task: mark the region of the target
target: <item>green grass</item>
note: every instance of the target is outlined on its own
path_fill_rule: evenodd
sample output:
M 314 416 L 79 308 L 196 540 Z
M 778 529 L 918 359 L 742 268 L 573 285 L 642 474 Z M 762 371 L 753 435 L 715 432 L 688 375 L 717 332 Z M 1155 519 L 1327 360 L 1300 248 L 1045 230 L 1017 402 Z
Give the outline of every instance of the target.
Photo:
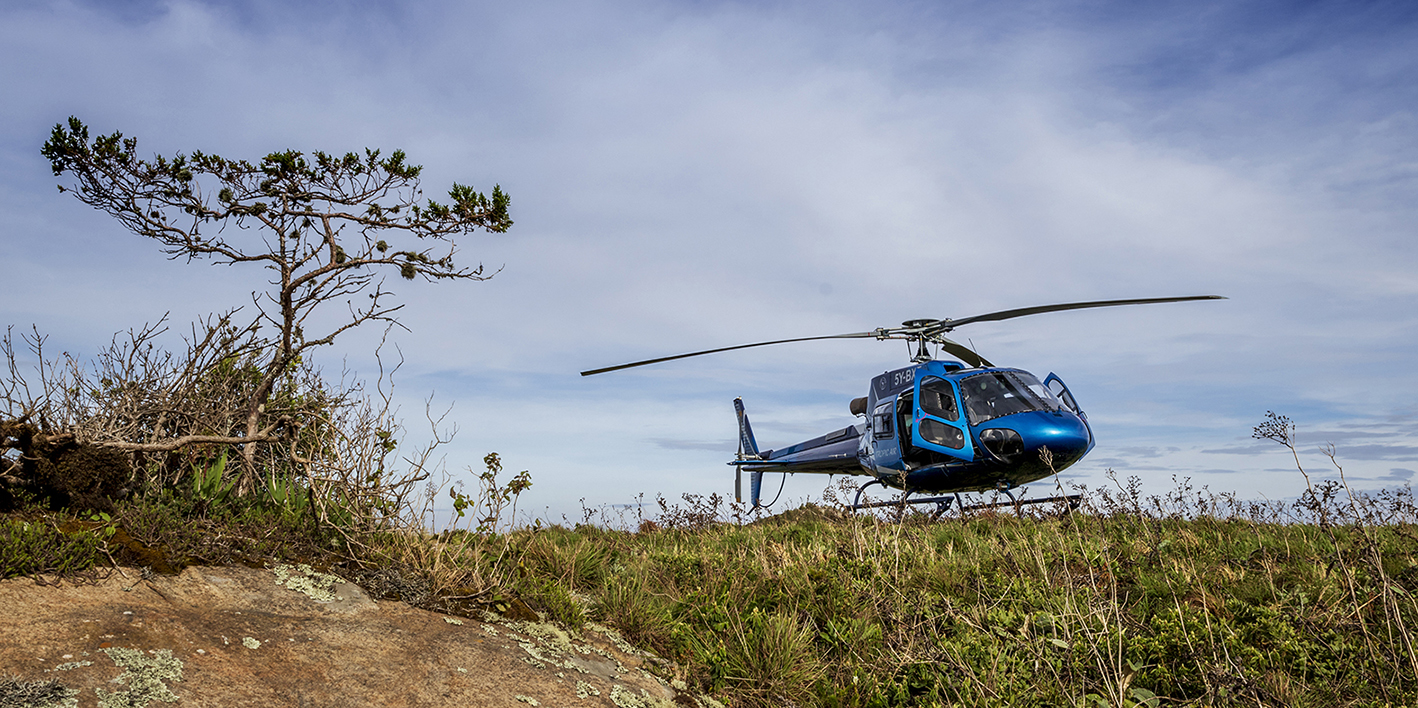
M 0 579 L 46 574 L 73 575 L 87 571 L 104 561 L 104 541 L 101 534 L 92 533 L 86 529 L 66 533 L 54 519 L 41 517 L 28 519 L 27 518 L 0 518 Z
M 70 510 L 53 511 L 35 502 L 9 514 L 0 514 L 0 579 L 19 577 L 69 577 L 117 563 L 169 574 L 179 573 L 187 565 L 261 564 L 267 560 L 290 560 L 327 566 L 349 560 L 349 548 L 340 535 L 306 517 L 295 516 L 257 500 L 231 499 L 218 504 L 170 489 L 118 502 L 113 514 Z
M 536 606 L 553 607 L 543 589 L 571 587 L 589 598 L 591 614 L 620 628 L 633 641 L 682 663 L 694 683 L 746 705 L 888 706 L 893 705 L 1418 705 L 1418 664 L 1410 642 L 1418 622 L 1418 555 L 1411 496 L 1398 499 L 1399 508 L 1371 509 L 1408 515 L 1401 523 L 1305 523 L 1283 508 L 1234 506 L 1225 515 L 1168 512 L 1160 499 L 1152 510 L 1125 508 L 1126 496 L 1094 497 L 1084 511 L 1060 517 L 989 513 L 934 523 L 911 517 L 898 524 L 814 506 L 752 524 L 719 523 L 632 533 L 585 526 L 520 532 L 510 540 L 522 559 L 518 587 Z M 598 558 L 594 572 L 578 572 L 577 558 Z
M 1298 502 L 1261 504 L 1194 490 L 1183 481 L 1163 496 L 1143 497 L 1135 480 L 1086 494 L 1079 510 L 988 511 L 931 522 L 920 514 L 853 515 L 828 502 L 757 519 L 714 498 L 686 496 L 684 506 L 661 502 L 657 516 L 628 523 L 503 529 L 498 517 L 516 495 L 500 494 L 494 475 L 483 495 L 468 499 L 467 529 L 429 533 L 414 514 L 400 526 L 343 526 L 264 501 L 161 490 L 120 503 L 111 517 L 28 510 L 0 518 L 0 575 L 74 575 L 114 560 L 172 573 L 191 563 L 299 561 L 330 569 L 359 582 L 374 595 L 466 615 L 485 609 L 522 616 L 531 608 L 572 629 L 594 620 L 614 625 L 631 641 L 678 663 L 676 676 L 737 706 L 1061 705 L 1066 706 L 1418 706 L 1418 509 L 1410 488 L 1371 495 L 1353 493 L 1341 482 L 1307 483 Z

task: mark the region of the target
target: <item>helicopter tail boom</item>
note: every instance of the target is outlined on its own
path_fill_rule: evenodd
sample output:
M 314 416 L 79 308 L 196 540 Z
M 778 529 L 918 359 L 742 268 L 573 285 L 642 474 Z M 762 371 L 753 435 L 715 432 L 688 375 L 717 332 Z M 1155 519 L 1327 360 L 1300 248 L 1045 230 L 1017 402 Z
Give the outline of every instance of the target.
M 746 467 L 750 474 L 750 501 L 754 509 L 761 505 L 760 496 L 763 475 L 767 472 L 841 474 L 864 474 L 858 458 L 858 448 L 862 433 L 854 425 L 785 448 L 763 451 L 759 450 L 741 399 L 735 398 L 734 403 L 739 425 L 739 451 L 735 459 L 728 463 L 736 468 L 735 499 L 742 503 L 742 473 Z

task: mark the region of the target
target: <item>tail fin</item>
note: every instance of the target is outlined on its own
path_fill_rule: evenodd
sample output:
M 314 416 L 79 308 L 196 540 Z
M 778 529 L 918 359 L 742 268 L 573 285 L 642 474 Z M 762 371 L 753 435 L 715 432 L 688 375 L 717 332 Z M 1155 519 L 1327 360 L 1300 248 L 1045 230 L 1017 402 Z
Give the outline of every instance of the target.
M 734 405 L 738 421 L 739 431 L 739 459 L 761 459 L 760 453 L 747 416 L 741 398 L 734 398 Z M 762 471 L 751 471 L 751 503 L 754 508 L 759 507 L 762 478 Z M 738 502 L 742 503 L 742 467 L 736 467 L 735 497 Z
M 759 470 L 754 470 L 750 472 L 750 491 L 752 508 L 756 508 L 760 506 L 760 494 L 762 481 L 763 471 Z M 742 467 L 736 466 L 735 470 L 736 474 L 735 485 L 735 501 L 742 504 Z
M 734 405 L 738 421 L 739 433 L 739 455 L 743 458 L 759 458 L 759 451 L 741 398 L 734 398 Z

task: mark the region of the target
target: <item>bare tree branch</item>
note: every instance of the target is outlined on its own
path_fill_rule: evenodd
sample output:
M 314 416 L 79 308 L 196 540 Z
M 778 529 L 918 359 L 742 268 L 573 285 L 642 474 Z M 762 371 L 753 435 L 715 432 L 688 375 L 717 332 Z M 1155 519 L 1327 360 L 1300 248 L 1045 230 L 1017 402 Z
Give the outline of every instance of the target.
M 244 470 L 241 489 L 248 490 L 255 476 L 258 443 L 311 428 L 310 413 L 280 402 L 283 383 L 300 368 L 305 351 L 332 343 L 341 333 L 374 321 L 398 325 L 381 273 L 393 268 L 405 280 L 484 280 L 492 276 L 481 267 L 456 266 L 457 238 L 480 230 L 499 234 L 511 227 L 508 196 L 496 185 L 489 196 L 454 182 L 446 204 L 422 198 L 420 170 L 398 149 L 385 158 L 378 149 L 342 155 L 277 151 L 251 163 L 198 152 L 141 159 L 136 140 L 116 133 L 94 137 L 78 118 L 56 126 L 41 151 L 57 176 L 70 175 L 75 182 L 59 189 L 112 216 L 134 233 L 152 239 L 169 258 L 206 259 L 219 264 L 254 263 L 272 272 L 267 288 L 252 295 L 255 310 L 249 325 L 233 325 L 234 310 L 194 331 L 181 372 L 161 381 L 165 388 L 118 396 L 126 405 L 98 412 L 84 423 L 113 436 L 103 444 L 130 450 L 160 452 L 201 444 L 240 444 Z M 129 342 L 99 360 L 136 375 L 138 380 L 120 379 L 124 386 L 156 385 L 149 372 L 172 372 L 150 344 L 157 331 L 130 332 Z M 245 397 L 242 407 L 232 409 L 229 395 L 220 404 L 226 415 L 192 414 L 190 405 L 173 403 L 177 395 L 240 370 L 240 385 L 214 385 L 225 393 Z M 45 402 L 56 396 L 77 397 L 58 408 L 74 411 L 94 411 L 85 398 L 111 400 L 115 391 L 45 390 Z M 343 299 L 347 317 L 317 332 L 305 332 L 315 313 Z M 198 430 L 187 427 L 199 419 L 218 428 Z

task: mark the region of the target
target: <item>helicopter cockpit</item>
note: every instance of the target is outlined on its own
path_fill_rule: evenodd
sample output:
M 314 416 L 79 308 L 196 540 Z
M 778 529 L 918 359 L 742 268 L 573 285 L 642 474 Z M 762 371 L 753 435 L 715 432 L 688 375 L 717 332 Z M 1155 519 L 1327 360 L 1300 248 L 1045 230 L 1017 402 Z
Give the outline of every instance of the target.
M 1020 370 L 983 372 L 961 380 L 961 388 L 970 424 L 974 426 L 990 420 L 1017 413 L 1033 411 L 1057 411 L 1064 407 L 1062 402 L 1031 374 Z

